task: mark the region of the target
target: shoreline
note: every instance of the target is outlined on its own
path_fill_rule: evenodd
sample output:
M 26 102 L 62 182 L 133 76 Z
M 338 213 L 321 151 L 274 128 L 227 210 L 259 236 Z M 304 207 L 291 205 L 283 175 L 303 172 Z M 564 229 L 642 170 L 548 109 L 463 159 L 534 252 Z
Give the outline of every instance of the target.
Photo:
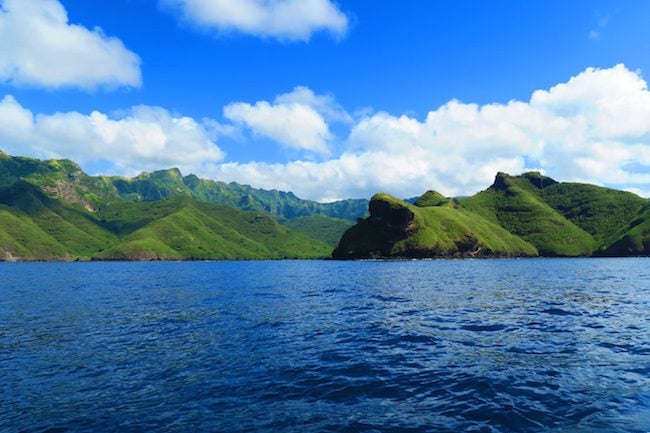
M 248 259 L 160 259 L 138 260 L 117 259 L 113 260 L 101 259 L 103 260 L 91 259 L 59 260 L 42 260 L 38 259 L 30 260 L 0 260 L 0 265 L 7 264 L 34 264 L 38 263 L 49 264 L 97 263 L 178 263 L 201 262 L 285 262 L 298 261 L 302 262 L 309 261 L 343 262 L 421 262 L 444 261 L 479 261 L 502 260 L 534 260 L 539 259 L 550 260 L 581 259 L 601 259 L 650 258 L 650 256 L 646 255 L 612 256 L 603 256 L 595 255 L 593 256 L 523 256 L 457 257 L 452 256 L 444 257 L 419 258 L 397 257 L 360 258 L 356 259 L 312 258 L 284 258 L 276 259 L 270 258 Z

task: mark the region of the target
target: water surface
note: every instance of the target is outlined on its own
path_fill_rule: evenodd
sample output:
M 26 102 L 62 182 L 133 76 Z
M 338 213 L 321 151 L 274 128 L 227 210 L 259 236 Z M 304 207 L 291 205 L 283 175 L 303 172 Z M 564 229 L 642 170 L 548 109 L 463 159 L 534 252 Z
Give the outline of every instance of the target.
M 315 261 L 147 263 L 0 264 L 0 431 L 46 432 L 144 431 L 167 432 L 205 431 L 224 432 L 538 432 L 650 432 L 650 259 L 531 259 L 397 262 L 337 262 Z

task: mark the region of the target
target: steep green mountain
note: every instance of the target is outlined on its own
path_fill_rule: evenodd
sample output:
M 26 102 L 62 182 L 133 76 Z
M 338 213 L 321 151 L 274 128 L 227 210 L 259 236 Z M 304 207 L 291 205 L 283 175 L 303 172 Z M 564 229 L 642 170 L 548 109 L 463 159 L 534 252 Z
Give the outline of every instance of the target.
M 418 198 L 402 201 L 380 193 L 371 200 L 348 200 L 325 204 L 300 199 L 289 192 L 267 191 L 233 183 L 228 184 L 184 175 L 176 169 L 144 173 L 132 179 L 86 175 L 75 162 L 67 160 L 42 161 L 30 158 L 12 157 L 0 152 L 0 260 L 149 259 L 263 259 L 324 257 L 337 245 L 334 258 L 405 257 L 579 256 L 615 256 L 650 255 L 650 201 L 630 193 L 581 183 L 561 183 L 535 172 L 515 176 L 499 173 L 490 187 L 470 197 L 448 198 L 431 189 Z
M 103 225 L 121 237 L 120 242 L 99 254 L 96 258 L 105 259 L 270 259 L 293 258 L 315 258 L 327 256 L 332 249 L 329 245 L 283 227 L 271 216 L 261 213 L 243 211 L 230 207 L 201 202 L 188 198 L 177 198 L 156 202 L 116 204 L 101 210 L 98 215 Z
M 470 197 L 449 199 L 434 191 L 427 191 L 411 205 L 382 194 L 376 195 L 370 205 L 371 216 L 363 220 L 346 232 L 333 255 L 338 258 L 474 256 L 522 256 L 538 254 L 544 256 L 589 256 L 593 255 L 614 256 L 650 255 L 650 202 L 631 193 L 590 185 L 575 183 L 560 183 L 537 172 L 531 172 L 516 176 L 498 173 L 492 186 Z
M 324 204 L 312 201 L 299 199 L 293 193 L 274 190 L 262 190 L 235 183 L 225 183 L 205 179 L 201 179 L 194 175 L 182 176 L 178 168 L 150 173 L 144 173 L 132 179 L 116 178 L 110 178 L 121 196 L 131 201 L 154 201 L 177 196 L 185 196 L 204 201 L 231 206 L 246 210 L 263 211 L 284 219 L 290 219 L 313 215 L 319 215 L 352 220 L 364 215 L 368 204 L 367 200 L 345 200 Z
M 79 204 L 91 212 L 119 199 L 134 202 L 151 202 L 176 197 L 188 197 L 203 201 L 230 206 L 245 210 L 268 212 L 283 220 L 305 216 L 316 215 L 352 220 L 365 215 L 368 204 L 368 200 L 345 200 L 324 204 L 313 201 L 300 199 L 290 192 L 257 189 L 246 185 L 201 179 L 194 175 L 183 176 L 178 169 L 163 170 L 150 173 L 144 173 L 132 179 L 119 177 L 87 176 L 78 165 L 68 160 L 53 160 L 45 161 L 29 158 L 9 156 L 3 153 L 0 157 L 0 186 L 7 186 L 19 179 L 23 179 L 41 187 L 47 194 L 71 204 Z
M 190 259 L 269 259 L 326 257 L 332 248 L 326 243 L 292 231 L 281 225 L 270 215 L 242 210 L 180 197 L 158 202 L 140 203 L 116 202 L 93 214 L 80 206 L 73 206 L 47 196 L 35 185 L 21 180 L 8 187 L 0 188 L 0 260 L 64 260 L 87 259 L 117 260 Z
M 290 229 L 296 232 L 302 233 L 308 236 L 325 242 L 333 248 L 336 247 L 343 234 L 354 224 L 352 221 L 348 220 L 325 217 L 321 215 L 310 215 L 312 216 L 300 217 L 285 222 L 284 225 Z
M 593 185 L 574 183 L 557 183 L 543 189 L 539 192 L 543 200 L 574 224 L 593 236 L 600 248 L 610 244 L 614 241 L 618 231 L 639 217 L 648 204 L 648 200 L 642 198 L 632 193 L 605 188 Z
M 545 201 L 540 193 L 543 189 L 557 184 L 554 180 L 542 176 L 537 173 L 530 173 L 519 176 L 510 176 L 504 173 L 499 173 L 491 187 L 471 197 L 458 200 L 460 206 L 479 215 L 497 224 L 535 246 L 543 256 L 589 256 L 597 247 L 597 241 L 588 233 L 569 220 Z
M 534 256 L 539 253 L 534 246 L 508 232 L 497 224 L 464 209 L 448 206 L 446 202 L 441 202 L 442 206 L 415 206 L 385 194 L 376 194 L 369 203 L 370 217 L 361 220 L 353 227 L 345 233 L 333 255 L 337 259 L 380 258 L 468 257 L 511 256 Z
M 65 260 L 81 257 L 91 257 L 116 242 L 118 238 L 102 226 L 95 216 L 81 208 L 77 208 L 50 198 L 37 187 L 25 181 L 19 181 L 8 187 L 0 188 L 0 259 L 48 260 L 58 259 Z
M 120 199 L 118 192 L 108 178 L 102 177 L 92 177 L 85 174 L 77 164 L 69 160 L 53 160 L 43 161 L 31 158 L 19 157 L 12 157 L 0 152 L 0 187 L 9 186 L 22 179 L 38 186 L 51 197 L 57 198 L 67 203 L 80 205 L 88 210 L 92 211 L 104 203 Z
M 647 205 L 639 216 L 624 226 L 610 237 L 613 241 L 603 248 L 599 255 L 608 256 L 650 256 L 650 210 Z

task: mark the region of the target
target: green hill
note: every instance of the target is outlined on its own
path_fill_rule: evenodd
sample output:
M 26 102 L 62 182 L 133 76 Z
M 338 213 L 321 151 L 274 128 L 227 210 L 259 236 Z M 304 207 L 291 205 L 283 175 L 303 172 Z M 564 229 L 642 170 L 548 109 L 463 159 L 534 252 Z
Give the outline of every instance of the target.
M 292 258 L 315 258 L 327 256 L 332 249 L 327 244 L 292 231 L 282 226 L 269 215 L 252 212 L 246 212 L 229 207 L 200 202 L 186 198 L 174 198 L 169 200 L 150 203 L 134 203 L 115 205 L 102 210 L 98 215 L 105 226 L 122 236 L 120 242 L 98 255 L 102 259 L 269 259 Z
M 597 242 L 592 236 L 572 222 L 544 201 L 540 191 L 557 184 L 554 180 L 542 176 L 537 173 L 530 173 L 516 177 L 499 172 L 492 187 L 471 197 L 458 200 L 460 206 L 479 215 L 497 224 L 535 246 L 543 256 L 588 256 L 597 248 Z
M 571 222 L 593 236 L 600 248 L 604 247 L 614 241 L 618 231 L 629 224 L 640 216 L 644 208 L 648 205 L 648 201 L 632 193 L 605 188 L 593 185 L 574 183 L 557 183 L 540 191 L 542 198 L 552 207 L 558 211 Z
M 611 242 L 607 245 L 603 247 L 599 254 L 605 256 L 650 256 L 650 211 L 647 205 L 639 216 L 630 222 L 611 236 Z
M 403 257 L 579 256 L 615 256 L 650 255 L 650 201 L 628 192 L 579 183 L 561 183 L 534 171 L 517 176 L 498 173 L 491 187 L 470 197 L 448 198 L 432 190 L 407 202 L 379 193 L 371 200 L 346 200 L 325 204 L 299 199 L 292 192 L 268 191 L 234 183 L 227 184 L 183 174 L 177 169 L 145 173 L 131 179 L 117 177 L 87 176 L 75 162 L 67 160 L 41 160 L 10 156 L 0 152 L 0 260 L 103 260 L 196 259 L 264 259 L 325 257 L 335 246 L 334 258 Z
M 120 199 L 118 192 L 107 177 L 92 177 L 85 174 L 77 164 L 69 160 L 54 160 L 42 161 L 37 159 L 21 157 L 12 157 L 2 153 L 0 157 L 0 187 L 10 186 L 19 180 L 25 180 L 41 188 L 48 196 L 59 199 L 69 204 L 79 205 L 91 211 L 101 206 L 102 204 Z
M 325 204 L 299 198 L 290 192 L 258 189 L 235 183 L 227 183 L 198 178 L 194 175 L 183 176 L 179 170 L 175 168 L 142 174 L 134 178 L 91 176 L 86 175 L 77 164 L 68 160 L 55 160 L 43 161 L 31 158 L 12 157 L 3 153 L 0 157 L 0 186 L 9 186 L 19 179 L 23 179 L 42 188 L 48 195 L 72 204 L 79 204 L 91 212 L 118 200 L 137 202 L 151 202 L 176 197 L 188 197 L 203 201 L 230 206 L 245 210 L 266 212 L 284 220 L 313 215 L 320 215 L 354 221 L 359 217 L 365 215 L 368 204 L 368 200 L 343 200 Z
M 374 258 L 472 257 L 507 256 L 534 256 L 538 253 L 535 247 L 521 239 L 509 233 L 500 226 L 464 209 L 446 206 L 419 207 L 397 199 L 386 194 L 376 194 L 370 202 L 370 217 L 363 219 L 345 233 L 333 255 L 337 259 Z
M 650 255 L 650 202 L 631 193 L 590 185 L 575 183 L 560 183 L 537 172 L 531 172 L 516 176 L 498 173 L 492 186 L 470 197 L 449 199 L 434 191 L 428 191 L 414 201 L 412 205 L 383 194 L 376 195 L 370 203 L 370 217 L 362 220 L 345 233 L 333 256 L 340 259 L 386 257 L 434 257 L 521 256 L 537 255 L 548 256 L 589 256 L 594 255 L 615 256 Z
M 282 226 L 267 214 L 245 211 L 186 198 L 180 198 L 148 203 L 135 203 L 119 202 L 105 207 L 94 215 L 80 206 L 72 206 L 47 196 L 36 186 L 24 181 L 19 181 L 11 186 L 0 188 L 0 260 L 70 260 L 83 259 L 119 260 L 188 259 L 269 259 L 326 257 L 332 248 L 324 242 L 313 239 Z
M 354 224 L 352 221 L 348 220 L 325 217 L 321 215 L 310 215 L 312 216 L 301 217 L 290 220 L 284 223 L 285 226 L 292 230 L 303 234 L 313 238 L 321 240 L 332 246 L 332 248 L 336 247 L 343 234 Z
M 313 215 L 321 215 L 336 218 L 353 220 L 365 214 L 368 200 L 344 200 L 336 202 L 323 204 L 313 201 L 300 199 L 290 192 L 256 189 L 249 186 L 235 183 L 225 183 L 199 178 L 194 175 L 182 176 L 178 168 L 150 173 L 144 173 L 132 179 L 116 178 L 110 178 L 121 197 L 131 201 L 154 201 L 179 196 L 184 196 L 203 201 L 235 207 L 246 210 L 260 211 L 269 213 L 283 219 L 290 219 Z
M 37 187 L 25 181 L 19 181 L 11 186 L 0 188 L 0 214 L 2 220 L 0 226 L 0 256 L 7 258 L 19 258 L 31 260 L 48 260 L 59 259 L 64 260 L 82 257 L 91 257 L 117 241 L 117 237 L 102 226 L 95 216 L 86 211 L 50 198 Z
M 453 202 L 436 191 L 430 190 L 419 197 L 413 202 L 414 205 L 420 207 L 441 206 L 446 204 L 451 205 Z

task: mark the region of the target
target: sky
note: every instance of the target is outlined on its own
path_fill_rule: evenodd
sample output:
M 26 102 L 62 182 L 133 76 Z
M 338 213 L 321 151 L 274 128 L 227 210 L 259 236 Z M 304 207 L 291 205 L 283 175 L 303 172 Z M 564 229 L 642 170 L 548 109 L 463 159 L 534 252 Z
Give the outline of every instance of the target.
M 0 149 L 12 155 L 73 159 L 89 174 L 130 175 L 172 167 L 207 178 L 293 192 L 300 197 L 322 201 L 369 197 L 380 190 L 401 197 L 413 197 L 431 188 L 450 196 L 470 195 L 489 186 L 498 170 L 514 174 L 536 169 L 558 180 L 594 183 L 650 196 L 650 96 L 645 75 L 650 73 L 650 1 L 574 0 L 570 2 L 455 0 L 0 0 Z

